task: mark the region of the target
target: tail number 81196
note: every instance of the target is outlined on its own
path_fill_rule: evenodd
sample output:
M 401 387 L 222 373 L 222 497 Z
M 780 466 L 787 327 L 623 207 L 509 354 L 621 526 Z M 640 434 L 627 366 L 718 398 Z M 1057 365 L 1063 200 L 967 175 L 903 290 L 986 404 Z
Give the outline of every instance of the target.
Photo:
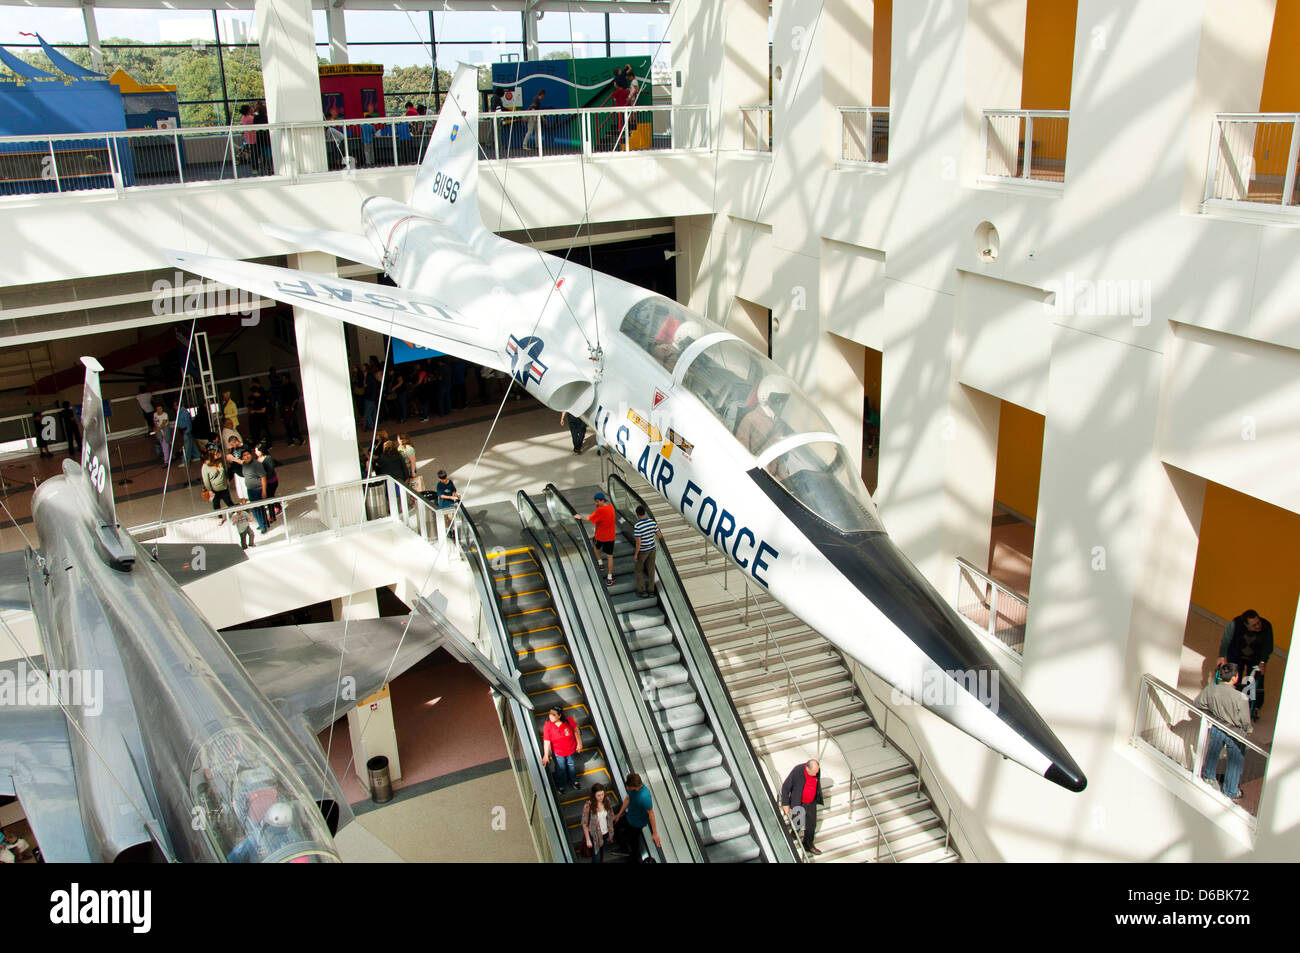
M 439 171 L 435 176 L 433 188 L 433 193 L 445 199 L 454 204 L 457 198 L 460 182 Z

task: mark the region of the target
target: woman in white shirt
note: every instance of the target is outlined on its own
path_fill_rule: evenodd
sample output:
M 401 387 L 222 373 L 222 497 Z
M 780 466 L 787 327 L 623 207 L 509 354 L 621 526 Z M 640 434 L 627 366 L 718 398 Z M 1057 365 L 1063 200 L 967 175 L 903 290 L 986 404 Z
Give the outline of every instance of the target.
M 591 850 L 591 862 L 600 864 L 605 847 L 614 842 L 614 821 L 617 805 L 617 797 L 611 791 L 606 791 L 603 784 L 595 783 L 589 797 L 584 803 L 581 824 L 584 834 L 585 845 Z

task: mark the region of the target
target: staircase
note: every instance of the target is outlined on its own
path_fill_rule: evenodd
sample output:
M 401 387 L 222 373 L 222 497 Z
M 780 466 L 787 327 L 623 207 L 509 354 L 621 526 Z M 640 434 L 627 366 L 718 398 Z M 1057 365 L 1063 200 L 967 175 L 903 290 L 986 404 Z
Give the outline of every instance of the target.
M 679 514 L 662 505 L 654 510 L 681 578 L 712 577 L 691 585 L 694 608 L 734 703 L 776 796 L 789 769 L 815 756 L 823 765 L 825 806 L 819 810 L 816 846 L 823 851 L 816 862 L 956 862 L 961 859 L 950 842 L 943 821 L 909 760 L 888 742 L 878 729 L 838 650 L 764 592 L 750 600 L 747 619 L 740 575 L 733 571 L 728 581 L 736 596 L 723 589 L 723 560 Z

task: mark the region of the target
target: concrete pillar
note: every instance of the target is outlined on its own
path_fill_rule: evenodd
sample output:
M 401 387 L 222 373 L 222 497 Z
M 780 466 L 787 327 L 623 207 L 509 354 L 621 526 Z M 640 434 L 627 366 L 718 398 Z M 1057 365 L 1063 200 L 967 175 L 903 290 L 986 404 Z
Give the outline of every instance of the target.
M 104 72 L 104 64 L 102 51 L 95 13 L 95 8 L 87 2 L 82 8 L 88 46 L 91 58 L 91 67 L 97 71 Z
M 981 173 L 985 154 L 980 150 L 982 110 L 994 108 L 1019 108 L 1021 97 L 1027 0 L 969 0 L 964 40 L 965 68 L 965 108 L 962 113 L 964 148 L 962 152 L 962 181 L 969 183 Z M 906 4 L 896 4 L 895 16 L 907 15 Z
M 1211 143 L 1214 114 L 1225 112 L 1256 112 L 1259 105 L 1277 0 L 1205 0 L 1192 104 L 1185 119 L 1189 130 L 1182 203 L 1185 211 L 1194 211 L 1203 199 L 1206 174 L 1205 164 Z
M 318 486 L 354 481 L 361 478 L 357 433 L 343 324 L 335 319 L 316 314 L 305 308 L 294 306 L 294 313 L 303 395 L 303 405 L 309 437 L 314 482 Z M 291 257 L 290 266 L 313 272 L 332 275 L 338 273 L 334 257 L 318 252 L 306 252 Z
M 711 142 L 722 149 L 735 150 L 741 145 L 739 106 L 769 103 L 766 62 L 768 43 L 768 0 L 723 0 L 719 3 L 701 3 L 696 0 L 673 0 L 677 6 L 670 21 L 670 38 L 674 71 L 682 73 L 682 87 L 674 90 L 674 102 L 710 104 Z
M 352 744 L 354 770 L 363 787 L 368 786 L 367 760 L 380 754 L 388 758 L 391 778 L 395 781 L 402 777 L 398 752 L 389 686 L 387 684 L 369 697 L 361 700 L 348 711 L 349 736 Z M 364 590 L 347 598 L 331 601 L 335 621 L 374 619 L 380 617 L 374 590 Z
M 532 61 L 540 59 L 538 40 L 538 15 L 540 11 L 536 10 L 533 0 L 525 3 L 523 12 L 524 24 L 524 44 L 525 50 L 524 59 Z
M 322 117 L 314 28 L 310 0 L 255 0 L 255 10 L 264 87 L 269 122 L 319 121 Z M 293 133 L 272 133 L 272 146 L 274 166 L 278 174 L 293 175 L 321 171 L 327 168 L 324 136 L 319 128 Z
M 325 7 L 329 45 L 329 59 L 332 64 L 347 64 L 349 60 L 348 46 L 344 13 L 342 0 L 331 0 Z

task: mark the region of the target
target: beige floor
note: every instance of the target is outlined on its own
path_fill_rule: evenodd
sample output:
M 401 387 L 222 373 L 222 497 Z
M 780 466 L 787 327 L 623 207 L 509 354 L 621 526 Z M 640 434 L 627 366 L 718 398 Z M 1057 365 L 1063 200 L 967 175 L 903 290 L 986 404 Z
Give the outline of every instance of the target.
M 381 807 L 358 817 L 354 825 L 363 829 L 338 842 L 342 857 L 349 862 L 446 862 L 533 863 L 538 861 L 514 777 L 507 770 Z

